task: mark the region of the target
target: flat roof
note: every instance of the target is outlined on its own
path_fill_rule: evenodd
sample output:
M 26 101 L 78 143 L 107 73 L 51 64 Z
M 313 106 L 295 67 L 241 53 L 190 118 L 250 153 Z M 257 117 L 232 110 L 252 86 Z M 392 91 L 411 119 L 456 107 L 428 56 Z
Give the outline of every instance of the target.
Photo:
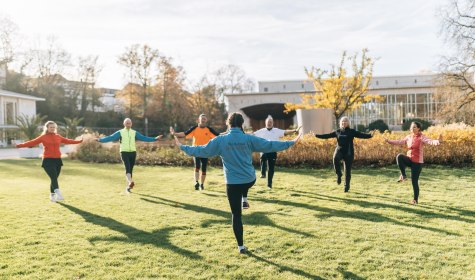
M 42 98 L 24 94 L 13 92 L 1 89 L 0 90 L 0 96 L 12 97 L 16 98 L 32 100 L 39 101 L 45 101 L 45 98 Z

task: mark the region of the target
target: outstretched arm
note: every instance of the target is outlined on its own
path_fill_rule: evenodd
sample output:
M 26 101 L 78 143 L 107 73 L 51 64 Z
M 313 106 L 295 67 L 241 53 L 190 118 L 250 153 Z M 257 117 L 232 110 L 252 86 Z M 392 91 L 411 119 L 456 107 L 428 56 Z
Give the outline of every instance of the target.
M 219 146 L 220 140 L 218 139 L 222 137 L 219 137 L 214 138 L 206 145 L 198 146 L 194 146 L 182 145 L 179 141 L 177 137 L 175 135 L 175 142 L 180 149 L 190 156 L 207 158 L 215 156 L 220 155 L 220 148 Z
M 120 138 L 120 131 L 116 131 L 116 132 L 109 136 L 104 137 L 96 139 L 99 142 L 104 143 L 114 141 L 118 141 Z
M 437 140 L 435 140 L 425 136 L 423 134 L 421 139 L 424 144 L 435 145 L 440 145 L 443 141 L 442 134 L 439 134 L 439 136 Z
M 336 133 L 334 130 L 332 133 L 326 134 L 315 134 L 316 137 L 321 139 L 325 139 L 336 138 Z
M 64 136 L 59 135 L 60 139 L 61 139 L 61 143 L 68 144 L 78 144 L 83 142 L 82 136 L 80 140 L 76 140 L 63 137 Z
M 40 136 L 32 140 L 19 144 L 16 145 L 17 148 L 29 147 L 33 147 L 41 143 L 43 135 Z
M 181 138 L 186 136 L 184 132 L 175 132 L 174 128 L 172 127 L 170 127 L 170 134 L 174 136 L 180 137 Z
M 390 140 L 386 138 L 384 139 L 386 143 L 388 143 L 394 145 L 405 145 L 407 141 L 407 136 L 406 138 L 398 140 Z
M 301 127 L 300 125 L 297 129 L 291 130 L 285 130 L 284 135 L 286 135 L 294 133 L 298 133 L 301 128 Z
M 355 136 L 353 137 L 357 138 L 368 139 L 373 137 L 373 135 L 368 133 L 363 133 L 359 131 L 355 131 Z
M 270 141 L 256 136 L 250 135 L 249 136 L 251 140 L 252 150 L 255 152 L 261 152 L 265 153 L 276 152 L 281 151 L 287 149 L 293 145 L 294 145 L 297 140 L 299 139 L 300 135 L 295 138 L 294 140 L 290 141 Z
M 152 137 L 148 137 L 143 135 L 137 131 L 136 132 L 136 136 L 135 138 L 140 141 L 147 142 L 154 142 L 161 138 L 161 136 L 157 136 L 156 138 Z

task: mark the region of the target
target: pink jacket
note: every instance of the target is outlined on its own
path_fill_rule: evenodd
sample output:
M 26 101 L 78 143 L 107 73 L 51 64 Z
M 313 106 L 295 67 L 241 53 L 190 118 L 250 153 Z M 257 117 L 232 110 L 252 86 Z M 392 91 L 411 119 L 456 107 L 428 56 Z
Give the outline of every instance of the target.
M 431 139 L 427 137 L 421 133 L 420 133 L 416 135 L 411 134 L 407 136 L 403 139 L 399 140 L 388 140 L 387 142 L 394 145 L 402 145 L 406 144 L 408 148 L 407 155 L 411 160 L 412 162 L 419 163 L 423 163 L 423 144 L 435 145 L 439 145 L 441 141 Z

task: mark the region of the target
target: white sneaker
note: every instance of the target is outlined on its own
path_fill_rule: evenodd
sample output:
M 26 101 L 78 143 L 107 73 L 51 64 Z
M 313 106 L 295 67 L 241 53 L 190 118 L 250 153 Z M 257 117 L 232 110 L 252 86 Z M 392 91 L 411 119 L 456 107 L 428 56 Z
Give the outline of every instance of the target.
M 64 200 L 64 198 L 61 193 L 59 189 L 55 189 L 54 191 L 56 195 L 56 199 L 57 201 Z
M 50 199 L 52 202 L 56 202 L 57 200 L 56 199 L 56 195 L 53 193 L 50 194 Z
M 126 195 L 127 194 L 130 194 L 131 193 L 131 189 L 127 186 L 125 190 Z

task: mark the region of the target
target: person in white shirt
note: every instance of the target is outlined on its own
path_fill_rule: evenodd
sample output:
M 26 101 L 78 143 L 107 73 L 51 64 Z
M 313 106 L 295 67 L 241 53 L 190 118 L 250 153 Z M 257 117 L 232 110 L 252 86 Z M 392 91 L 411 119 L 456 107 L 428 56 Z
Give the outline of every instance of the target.
M 256 131 L 252 134 L 261 138 L 271 141 L 278 141 L 282 137 L 289 134 L 298 132 L 300 128 L 299 126 L 297 129 L 291 130 L 285 130 L 273 127 L 273 119 L 270 114 L 265 121 L 266 127 Z M 269 189 L 272 189 L 272 179 L 273 179 L 275 163 L 277 158 L 277 152 L 271 153 L 261 153 L 260 160 L 261 174 L 261 178 L 266 178 L 266 173 L 268 169 L 267 177 L 268 181 L 267 185 Z

